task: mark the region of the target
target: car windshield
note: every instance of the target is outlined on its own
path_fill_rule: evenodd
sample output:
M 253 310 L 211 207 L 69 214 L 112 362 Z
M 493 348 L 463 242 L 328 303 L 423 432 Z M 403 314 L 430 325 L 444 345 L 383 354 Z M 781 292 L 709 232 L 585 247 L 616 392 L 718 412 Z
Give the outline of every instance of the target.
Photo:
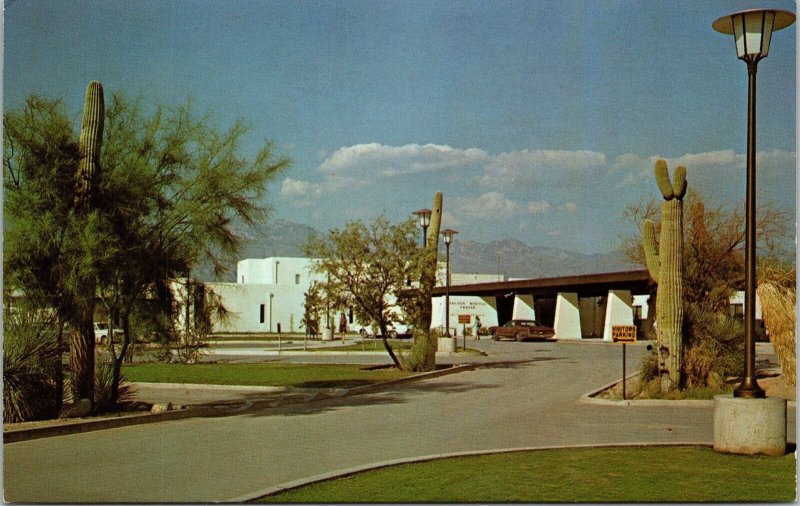
M 107 329 L 107 324 L 105 323 L 95 323 L 96 328 L 100 330 L 104 330 Z

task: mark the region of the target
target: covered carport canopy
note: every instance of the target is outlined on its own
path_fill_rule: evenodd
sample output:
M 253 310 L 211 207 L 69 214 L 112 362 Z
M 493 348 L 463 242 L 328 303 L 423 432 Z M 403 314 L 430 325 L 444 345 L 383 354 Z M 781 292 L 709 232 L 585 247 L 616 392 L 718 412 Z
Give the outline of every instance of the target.
M 449 289 L 450 295 L 495 296 L 499 297 L 513 293 L 531 295 L 542 297 L 554 297 L 561 292 L 572 292 L 579 293 L 582 297 L 603 296 L 608 294 L 609 290 L 627 290 L 636 295 L 649 293 L 652 283 L 647 270 L 633 270 L 629 271 L 582 275 L 483 283 L 456 285 L 451 285 Z M 446 286 L 436 286 L 433 291 L 433 296 L 444 296 L 447 290 Z

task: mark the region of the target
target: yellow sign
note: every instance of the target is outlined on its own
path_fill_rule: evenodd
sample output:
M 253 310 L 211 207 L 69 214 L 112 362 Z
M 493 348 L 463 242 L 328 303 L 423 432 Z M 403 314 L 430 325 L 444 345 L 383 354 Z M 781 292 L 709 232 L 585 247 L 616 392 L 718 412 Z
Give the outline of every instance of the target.
M 632 325 L 619 325 L 615 326 L 612 326 L 612 338 L 613 342 L 626 343 L 632 343 L 637 341 L 637 330 L 636 326 Z
M 461 324 L 469 324 L 471 321 L 471 315 L 467 314 L 466 315 L 462 314 L 458 314 L 458 323 Z

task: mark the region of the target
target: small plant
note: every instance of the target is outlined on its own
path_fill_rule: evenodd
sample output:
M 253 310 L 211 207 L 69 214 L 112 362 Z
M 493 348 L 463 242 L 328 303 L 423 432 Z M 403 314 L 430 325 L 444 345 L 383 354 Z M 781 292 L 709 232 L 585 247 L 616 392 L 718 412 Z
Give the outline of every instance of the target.
M 3 348 L 3 395 L 4 403 L 3 422 L 8 423 L 54 418 L 58 416 L 60 394 L 56 380 L 57 366 L 61 357 L 57 340 L 59 330 L 45 317 L 33 310 L 14 313 L 6 311 L 4 325 Z
M 742 375 L 744 346 L 744 326 L 740 320 L 687 305 L 684 322 L 684 334 L 689 337 L 686 342 L 683 365 L 684 386 L 688 388 L 698 388 L 703 387 L 722 388 L 725 378 Z
M 95 369 L 95 386 L 94 391 L 95 397 L 94 408 L 96 412 L 112 411 L 121 402 L 127 402 L 133 400 L 134 390 L 132 386 L 122 374 L 120 374 L 117 398 L 115 402 L 112 391 L 113 387 L 114 372 L 113 365 L 107 356 L 105 357 L 97 357 Z

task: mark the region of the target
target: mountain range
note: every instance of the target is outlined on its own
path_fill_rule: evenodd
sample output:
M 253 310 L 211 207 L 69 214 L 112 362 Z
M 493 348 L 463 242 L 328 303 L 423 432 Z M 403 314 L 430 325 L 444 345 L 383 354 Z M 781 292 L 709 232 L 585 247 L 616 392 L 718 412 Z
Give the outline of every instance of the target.
M 588 254 L 551 247 L 531 246 L 516 239 L 503 239 L 485 243 L 461 240 L 454 241 L 451 247 L 451 268 L 454 273 L 502 273 L 507 278 L 532 278 L 599 273 L 630 270 L 641 267 L 626 260 L 620 253 L 615 251 L 599 254 Z M 294 257 L 304 257 L 303 248 L 310 236 L 320 236 L 324 233 L 307 225 L 284 220 L 273 220 L 244 242 L 239 258 Z M 204 280 L 235 281 L 236 261 L 230 265 L 228 274 L 215 278 L 208 267 L 199 268 L 195 275 Z M 443 259 L 444 255 L 444 245 L 440 245 Z

